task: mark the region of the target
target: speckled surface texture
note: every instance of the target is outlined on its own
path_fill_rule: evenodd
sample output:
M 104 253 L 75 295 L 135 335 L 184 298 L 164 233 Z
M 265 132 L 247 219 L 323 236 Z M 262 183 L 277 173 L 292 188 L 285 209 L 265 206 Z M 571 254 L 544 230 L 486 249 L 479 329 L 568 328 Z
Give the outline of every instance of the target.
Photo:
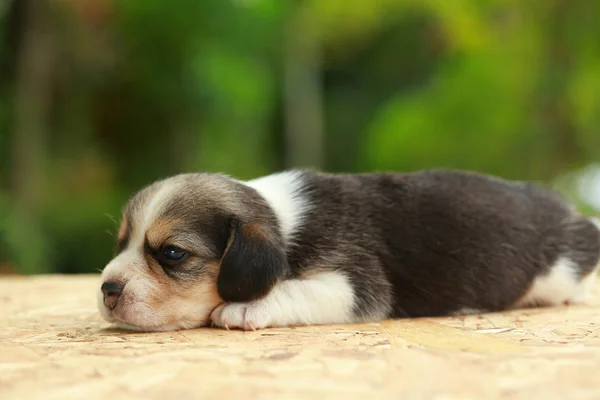
M 29 278 L 0 277 L 0 399 L 166 399 L 170 396 L 179 399 L 249 399 L 257 396 L 261 399 L 311 398 L 376 399 L 600 399 L 600 300 L 597 295 L 586 305 L 549 309 L 521 310 L 505 313 L 453 318 L 389 321 L 377 324 L 276 329 L 248 332 L 202 329 L 158 334 L 134 333 L 112 330 L 96 313 L 94 292 L 99 282 L 97 276 L 42 276 Z

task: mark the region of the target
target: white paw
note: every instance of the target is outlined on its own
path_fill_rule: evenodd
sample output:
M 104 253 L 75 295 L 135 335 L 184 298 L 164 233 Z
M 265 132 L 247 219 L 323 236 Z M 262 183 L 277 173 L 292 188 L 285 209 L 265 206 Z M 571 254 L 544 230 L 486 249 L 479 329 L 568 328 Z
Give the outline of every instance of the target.
M 211 314 L 211 322 L 218 327 L 229 329 L 236 328 L 246 330 L 255 330 L 269 327 L 271 323 L 271 317 L 263 303 L 259 301 L 254 303 L 224 303 L 217 307 Z

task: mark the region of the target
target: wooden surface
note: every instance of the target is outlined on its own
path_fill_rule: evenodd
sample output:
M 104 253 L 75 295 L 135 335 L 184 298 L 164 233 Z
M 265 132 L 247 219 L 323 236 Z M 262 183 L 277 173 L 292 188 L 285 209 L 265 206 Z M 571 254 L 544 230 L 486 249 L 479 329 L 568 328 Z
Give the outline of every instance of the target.
M 171 396 L 181 399 L 251 399 L 258 395 L 260 399 L 310 398 L 373 399 L 600 399 L 600 300 L 597 296 L 588 305 L 567 308 L 528 310 L 468 317 L 419 320 L 389 321 L 379 324 L 278 329 L 249 332 L 204 329 L 156 334 L 128 333 L 109 329 L 96 313 L 94 295 L 99 280 L 96 276 L 67 277 L 55 276 L 27 278 L 0 277 L 0 399 L 166 399 Z

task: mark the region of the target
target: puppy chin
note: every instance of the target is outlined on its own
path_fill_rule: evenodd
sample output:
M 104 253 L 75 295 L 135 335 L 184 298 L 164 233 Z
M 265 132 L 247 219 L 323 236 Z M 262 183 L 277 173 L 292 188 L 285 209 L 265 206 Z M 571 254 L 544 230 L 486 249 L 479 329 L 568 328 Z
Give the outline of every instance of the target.
M 116 319 L 115 318 L 112 322 L 114 326 L 118 328 L 126 331 L 137 332 L 165 332 L 182 330 L 199 328 L 207 326 L 207 323 L 203 322 L 193 323 L 180 323 L 174 324 L 170 323 L 155 325 L 150 325 L 146 326 L 142 324 L 133 324 Z
M 122 330 L 134 332 L 163 332 L 180 330 L 181 328 L 174 325 L 163 325 L 150 328 L 151 327 L 143 327 L 129 324 L 124 322 L 116 321 L 114 324 L 116 327 Z

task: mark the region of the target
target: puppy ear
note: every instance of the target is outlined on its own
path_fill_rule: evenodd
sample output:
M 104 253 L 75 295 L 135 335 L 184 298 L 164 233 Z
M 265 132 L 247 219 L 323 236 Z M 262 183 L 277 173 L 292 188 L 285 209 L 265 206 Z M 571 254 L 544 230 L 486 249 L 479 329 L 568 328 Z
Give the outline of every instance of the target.
M 267 295 L 274 285 L 289 273 L 289 267 L 284 250 L 266 230 L 256 223 L 243 223 L 234 219 L 231 226 L 231 234 L 228 245 L 221 260 L 220 270 L 217 280 L 217 290 L 220 297 L 227 302 L 246 302 L 258 299 Z

